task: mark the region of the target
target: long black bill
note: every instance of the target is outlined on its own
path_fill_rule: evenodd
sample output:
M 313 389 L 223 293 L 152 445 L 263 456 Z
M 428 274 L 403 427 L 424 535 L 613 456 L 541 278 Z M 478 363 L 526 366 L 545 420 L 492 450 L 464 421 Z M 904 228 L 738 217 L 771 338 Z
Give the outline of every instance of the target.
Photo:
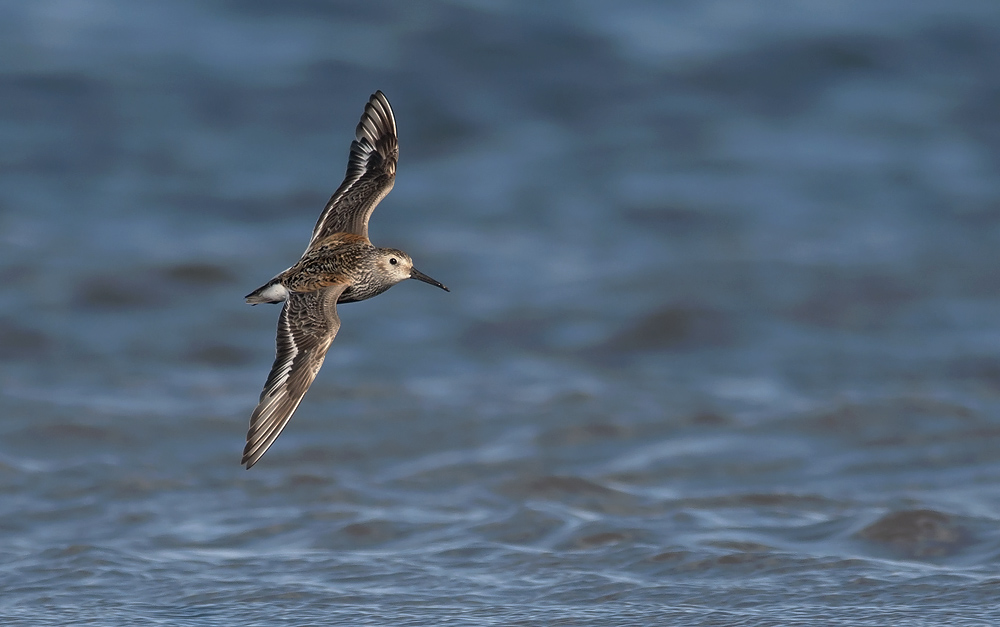
M 440 288 L 448 292 L 451 292 L 446 286 L 432 278 L 420 272 L 414 268 L 412 268 L 410 278 L 416 279 L 435 286 Z

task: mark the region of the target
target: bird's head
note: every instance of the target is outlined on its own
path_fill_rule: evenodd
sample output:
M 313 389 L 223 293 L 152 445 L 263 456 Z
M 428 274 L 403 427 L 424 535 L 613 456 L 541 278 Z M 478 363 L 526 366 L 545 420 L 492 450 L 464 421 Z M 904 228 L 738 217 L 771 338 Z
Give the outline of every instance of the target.
M 414 268 L 412 259 L 404 252 L 399 249 L 380 249 L 376 262 L 377 267 L 381 275 L 387 278 L 394 284 L 407 279 L 416 279 L 440 288 L 446 291 L 450 291 L 446 286 Z

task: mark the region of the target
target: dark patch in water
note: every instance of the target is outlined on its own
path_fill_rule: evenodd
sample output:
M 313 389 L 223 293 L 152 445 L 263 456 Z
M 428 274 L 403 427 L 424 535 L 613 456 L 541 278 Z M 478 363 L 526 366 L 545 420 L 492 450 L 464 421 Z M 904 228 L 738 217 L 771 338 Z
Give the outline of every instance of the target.
M 628 427 L 620 425 L 604 423 L 593 423 L 582 425 L 574 425 L 542 434 L 537 438 L 539 445 L 550 446 L 572 446 L 628 437 L 631 431 Z
M 949 432 L 949 438 L 966 437 L 991 425 L 984 416 L 969 408 L 958 404 L 923 398 L 901 398 L 882 400 L 864 404 L 858 403 L 847 404 L 816 415 L 796 419 L 788 424 L 791 428 L 838 436 L 847 440 L 873 446 L 893 446 L 906 443 L 915 444 L 922 442 L 940 441 L 943 432 Z
M 982 383 L 994 390 L 1000 389 L 1000 358 L 993 356 L 964 356 L 957 359 L 950 365 L 949 369 L 953 376 L 959 379 Z
M 764 46 L 755 50 L 743 50 L 738 57 L 724 57 L 716 64 L 700 67 L 689 79 L 692 85 L 716 94 L 732 106 L 738 106 L 756 114 L 771 116 L 791 116 L 800 114 L 815 105 L 831 82 L 847 79 L 849 75 L 882 75 L 894 62 L 897 44 L 892 39 L 849 35 L 828 37 L 823 39 L 798 39 Z
M 886 515 L 857 533 L 858 538 L 886 546 L 900 555 L 911 558 L 926 558 L 945 557 L 957 554 L 960 550 L 972 543 L 973 539 L 971 532 L 956 521 L 952 516 L 932 510 L 921 509 L 895 512 Z
M 477 532 L 494 541 L 515 544 L 531 545 L 538 542 L 548 535 L 564 526 L 566 521 L 550 514 L 525 507 L 520 507 L 510 516 L 495 520 L 477 527 Z
M 621 494 L 616 491 L 579 477 L 565 476 L 548 476 L 529 480 L 525 486 L 528 493 L 533 496 L 539 496 L 578 495 L 604 497 L 612 497 Z
M 50 349 L 52 344 L 48 337 L 42 333 L 26 327 L 8 319 L 0 319 L 0 360 L 13 360 L 36 359 Z
M 622 219 L 644 229 L 651 229 L 660 231 L 673 237 L 688 237 L 694 234 L 705 232 L 710 233 L 734 230 L 739 224 L 737 218 L 729 215 L 713 215 L 712 211 L 685 207 L 663 206 L 630 207 L 623 210 Z
M 720 413 L 712 411 L 702 411 L 692 415 L 683 417 L 681 421 L 693 425 L 713 427 L 721 427 L 734 424 L 734 421 L 729 417 Z
M 774 547 L 754 542 L 736 541 L 713 541 L 705 543 L 706 545 L 734 551 L 738 551 L 746 553 L 766 553 L 774 551 Z
M 529 479 L 508 482 L 501 488 L 501 492 L 513 497 L 526 500 L 536 499 L 549 500 L 598 511 L 625 514 L 636 511 L 640 505 L 637 498 L 629 494 L 606 487 L 584 478 L 569 476 L 543 476 Z
M 736 338 L 736 331 L 727 316 L 720 312 L 698 307 L 668 307 L 655 312 L 641 319 L 601 344 L 594 350 L 613 351 L 636 351 L 681 350 L 724 346 L 732 344 Z
M 481 322 L 472 326 L 463 333 L 460 340 L 463 345 L 469 349 L 479 352 L 504 348 L 537 351 L 545 349 L 547 344 L 546 335 L 553 328 L 563 322 L 559 318 L 549 317 L 529 316 L 507 317 L 501 320 Z
M 288 488 L 311 487 L 330 485 L 332 482 L 330 478 L 322 476 L 310 474 L 295 474 L 288 478 L 286 484 Z
M 117 277 L 110 273 L 103 276 L 86 279 L 77 286 L 74 301 L 85 308 L 96 310 L 130 310 L 155 308 L 168 302 L 166 296 L 154 286 L 156 282 L 132 278 Z
M 56 439 L 89 441 L 90 442 L 103 442 L 107 441 L 122 442 L 126 440 L 121 433 L 113 429 L 81 424 L 55 424 L 30 428 L 25 431 L 31 433 L 33 437 L 43 438 L 50 441 Z
M 810 296 L 790 309 L 790 316 L 797 321 L 822 327 L 861 332 L 870 332 L 889 328 L 893 322 L 893 316 L 919 296 L 918 292 L 899 279 L 888 276 L 873 275 L 848 277 L 825 272 L 817 275 L 814 280 L 815 288 Z
M 630 540 L 631 536 L 627 533 L 615 532 L 600 532 L 576 539 L 574 543 L 577 548 L 585 549 L 608 545 L 616 544 Z
M 236 277 L 233 272 L 226 268 L 218 265 L 206 263 L 185 263 L 162 269 L 163 275 L 170 280 L 187 285 L 202 286 L 210 286 L 235 282 Z
M 217 344 L 203 346 L 195 346 L 187 353 L 187 359 L 193 362 L 213 366 L 236 366 L 245 365 L 254 361 L 253 353 L 245 349 L 231 345 Z
M 688 559 L 691 554 L 689 551 L 681 550 L 673 550 L 669 551 L 665 551 L 652 556 L 647 559 L 651 562 L 680 562 Z
M 197 214 L 199 218 L 210 217 L 244 223 L 267 223 L 287 220 L 290 212 L 299 212 L 303 215 L 312 215 L 321 210 L 327 198 L 322 191 L 301 190 L 278 196 L 256 197 L 222 197 L 193 190 L 158 194 L 155 201 L 172 207 L 180 214 Z

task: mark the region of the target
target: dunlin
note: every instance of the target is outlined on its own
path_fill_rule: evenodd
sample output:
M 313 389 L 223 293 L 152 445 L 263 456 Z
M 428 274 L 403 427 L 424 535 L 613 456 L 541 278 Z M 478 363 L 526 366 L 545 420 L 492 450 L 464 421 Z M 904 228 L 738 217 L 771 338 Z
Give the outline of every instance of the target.
M 246 301 L 251 304 L 284 302 L 277 326 L 276 356 L 257 405 L 252 414 L 242 461 L 248 469 L 255 464 L 279 436 L 315 378 L 340 327 L 336 304 L 368 299 L 407 279 L 417 279 L 448 291 L 447 287 L 415 269 L 409 255 L 398 249 L 375 247 L 368 238 L 368 221 L 374 209 L 393 187 L 398 156 L 396 125 L 389 102 L 380 90 L 369 99 L 356 130 L 356 140 L 352 142 L 345 180 L 331 197 L 315 226 L 308 246 L 298 262 L 247 296 Z

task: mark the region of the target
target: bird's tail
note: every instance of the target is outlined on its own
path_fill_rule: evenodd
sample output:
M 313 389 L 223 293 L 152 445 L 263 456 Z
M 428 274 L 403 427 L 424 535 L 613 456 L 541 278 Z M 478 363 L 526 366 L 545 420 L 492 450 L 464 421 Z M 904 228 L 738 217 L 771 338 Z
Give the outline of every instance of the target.
M 289 293 L 287 288 L 283 285 L 278 277 L 276 277 L 266 284 L 258 288 L 246 296 L 246 303 L 254 305 L 264 303 L 279 303 L 287 299 Z

